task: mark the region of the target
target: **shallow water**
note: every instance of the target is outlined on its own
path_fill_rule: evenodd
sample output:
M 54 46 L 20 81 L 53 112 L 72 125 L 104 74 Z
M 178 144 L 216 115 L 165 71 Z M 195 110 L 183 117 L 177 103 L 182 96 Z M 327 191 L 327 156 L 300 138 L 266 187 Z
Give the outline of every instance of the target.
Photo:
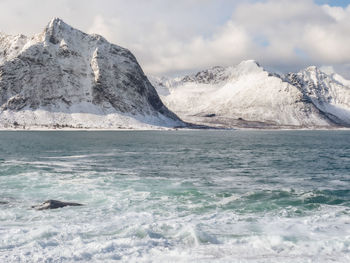
M 0 205 L 0 262 L 108 262 L 118 260 L 125 262 L 350 262 L 350 131 L 161 131 L 126 132 L 0 132 L 0 201 L 8 203 Z M 68 207 L 56 210 L 38 211 L 29 208 L 48 199 L 54 199 L 84 203 L 83 207 Z

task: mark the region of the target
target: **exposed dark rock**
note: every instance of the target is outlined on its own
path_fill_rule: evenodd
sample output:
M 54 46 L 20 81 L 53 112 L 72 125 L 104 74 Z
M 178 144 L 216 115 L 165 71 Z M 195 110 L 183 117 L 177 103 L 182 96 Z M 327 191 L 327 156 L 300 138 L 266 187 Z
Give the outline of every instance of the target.
M 4 52 L 12 54 L 7 60 L 7 55 L 0 61 L 0 126 L 12 126 L 15 119 L 8 123 L 8 118 L 1 119 L 2 111 L 13 111 L 17 117 L 25 110 L 41 110 L 52 113 L 91 113 L 100 115 L 111 114 L 126 116 L 136 116 L 138 121 L 161 126 L 180 126 L 185 124 L 163 104 L 153 86 L 148 80 L 133 54 L 129 50 L 110 43 L 101 36 L 86 34 L 69 26 L 59 19 L 53 19 L 42 33 L 36 36 L 35 41 L 26 38 L 20 43 L 21 47 L 27 44 L 27 48 L 19 48 L 15 53 L 11 45 L 15 40 L 10 36 L 0 40 L 0 56 Z M 40 118 L 34 118 L 27 120 L 32 126 L 39 125 L 50 125 L 56 121 L 50 121 L 55 117 L 48 114 L 45 123 Z M 69 118 L 61 118 L 56 122 L 62 126 L 76 121 Z M 117 124 L 100 121 L 109 128 Z M 26 124 L 22 120 L 15 120 L 21 125 Z
M 228 79 L 228 75 L 226 74 L 225 73 L 225 69 L 226 68 L 218 66 L 213 67 L 213 68 L 196 73 L 195 75 L 185 76 L 182 81 L 185 82 L 194 82 L 202 84 L 215 84 L 219 83 Z
M 245 61 L 236 66 L 224 68 L 220 67 L 211 68 L 186 77 L 169 78 L 165 77 L 160 78 L 156 77 L 151 78 L 152 83 L 157 89 L 164 103 L 185 121 L 198 124 L 227 128 L 235 127 L 252 128 L 284 128 L 288 129 L 307 128 L 327 128 L 350 127 L 350 82 L 339 75 L 335 73 L 328 74 L 314 67 L 310 67 L 297 73 L 292 73 L 281 75 L 269 72 L 261 67 L 254 61 Z
M 33 206 L 31 207 L 37 210 L 45 210 L 61 208 L 68 206 L 83 206 L 82 204 L 71 202 L 64 202 L 56 200 L 48 200 L 43 203 L 39 205 Z
M 310 67 L 305 70 L 298 73 L 289 73 L 284 76 L 283 80 L 298 88 L 302 94 L 302 97 L 294 103 L 303 103 L 306 105 L 305 110 L 309 112 L 311 107 L 315 109 L 321 117 L 330 123 L 337 126 L 350 127 L 348 119 L 341 115 L 337 116 L 333 113 L 328 111 L 327 105 L 331 104 L 335 100 L 339 103 L 341 99 L 333 96 L 335 92 L 334 87 L 339 86 L 344 86 L 330 76 L 320 70 L 316 67 Z M 309 75 L 314 75 L 314 78 L 313 78 Z

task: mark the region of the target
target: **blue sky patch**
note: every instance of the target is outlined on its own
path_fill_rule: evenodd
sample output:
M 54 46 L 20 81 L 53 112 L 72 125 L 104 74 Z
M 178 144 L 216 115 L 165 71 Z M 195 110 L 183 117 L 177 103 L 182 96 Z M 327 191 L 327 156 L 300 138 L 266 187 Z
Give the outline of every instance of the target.
M 331 5 L 329 6 L 333 6 L 348 7 L 346 6 L 350 5 L 350 0 L 315 0 L 316 3 L 321 5 L 326 4 Z
M 261 36 L 257 36 L 254 38 L 254 42 L 261 46 L 262 47 L 268 47 L 270 44 L 269 40 L 264 36 L 260 35 Z

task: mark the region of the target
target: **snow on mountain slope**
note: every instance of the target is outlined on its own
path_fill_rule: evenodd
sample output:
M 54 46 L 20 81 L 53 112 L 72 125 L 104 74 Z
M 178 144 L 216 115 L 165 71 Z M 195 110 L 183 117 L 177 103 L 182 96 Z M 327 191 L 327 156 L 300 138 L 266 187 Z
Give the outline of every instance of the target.
M 126 49 L 109 43 L 102 36 L 86 34 L 68 25 L 61 20 L 57 18 L 52 20 L 42 33 L 30 38 L 21 35 L 15 36 L 0 35 L 0 128 L 22 127 L 37 128 L 71 127 L 76 128 L 150 128 L 154 126 L 172 127 L 185 125 L 178 117 L 164 106 L 154 88 L 150 83 L 133 55 Z
M 170 80 L 152 78 L 151 80 L 159 91 L 163 102 L 172 110 L 186 121 L 202 124 L 224 127 L 252 127 L 259 128 L 266 127 L 305 128 L 321 127 L 350 126 L 348 107 L 350 96 L 349 87 L 345 86 L 346 82 L 338 80 L 334 77 L 330 77 L 316 69 L 314 73 L 310 69 L 300 73 L 281 76 L 267 72 L 254 61 L 244 61 L 237 66 L 225 68 L 217 67 L 197 73 L 196 75 Z
M 339 75 L 335 73 L 328 75 L 315 67 L 310 67 L 296 74 L 294 73 L 290 73 L 285 76 L 285 80 L 297 87 L 302 91 L 305 97 L 309 98 L 316 107 L 326 115 L 335 123 L 341 126 L 348 126 L 350 123 L 350 82 Z
M 15 57 L 21 52 L 24 46 L 27 42 L 28 40 L 26 36 L 22 35 L 11 36 L 0 33 L 0 63 L 2 63 Z

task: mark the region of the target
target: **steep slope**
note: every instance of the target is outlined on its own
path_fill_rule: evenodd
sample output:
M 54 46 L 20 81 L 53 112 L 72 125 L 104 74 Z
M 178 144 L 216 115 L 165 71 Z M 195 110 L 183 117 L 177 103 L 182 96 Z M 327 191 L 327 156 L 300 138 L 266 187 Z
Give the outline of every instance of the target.
M 183 125 L 182 121 L 164 106 L 154 88 L 150 83 L 133 55 L 126 49 L 109 43 L 102 37 L 98 35 L 89 35 L 73 28 L 57 18 L 52 20 L 42 33 L 33 37 L 0 35 L 0 128 L 13 127 L 39 127 L 107 128 L 147 128 L 153 126 L 163 126 L 170 127 Z
M 284 79 L 299 89 L 303 93 L 304 97 L 309 99 L 318 109 L 334 123 L 340 126 L 350 126 L 350 82 L 339 75 L 335 73 L 328 75 L 315 67 L 310 67 L 298 73 L 290 73 L 286 75 Z
M 348 108 L 350 96 L 349 88 L 339 81 L 317 70 L 313 73 L 309 70 L 296 74 L 281 76 L 267 72 L 254 61 L 244 61 L 237 66 L 225 68 L 217 67 L 200 72 L 194 75 L 173 80 L 157 79 L 153 78 L 152 81 L 159 92 L 164 103 L 184 120 L 201 124 L 214 125 L 222 127 L 286 128 L 304 128 L 346 126 L 350 125 Z

